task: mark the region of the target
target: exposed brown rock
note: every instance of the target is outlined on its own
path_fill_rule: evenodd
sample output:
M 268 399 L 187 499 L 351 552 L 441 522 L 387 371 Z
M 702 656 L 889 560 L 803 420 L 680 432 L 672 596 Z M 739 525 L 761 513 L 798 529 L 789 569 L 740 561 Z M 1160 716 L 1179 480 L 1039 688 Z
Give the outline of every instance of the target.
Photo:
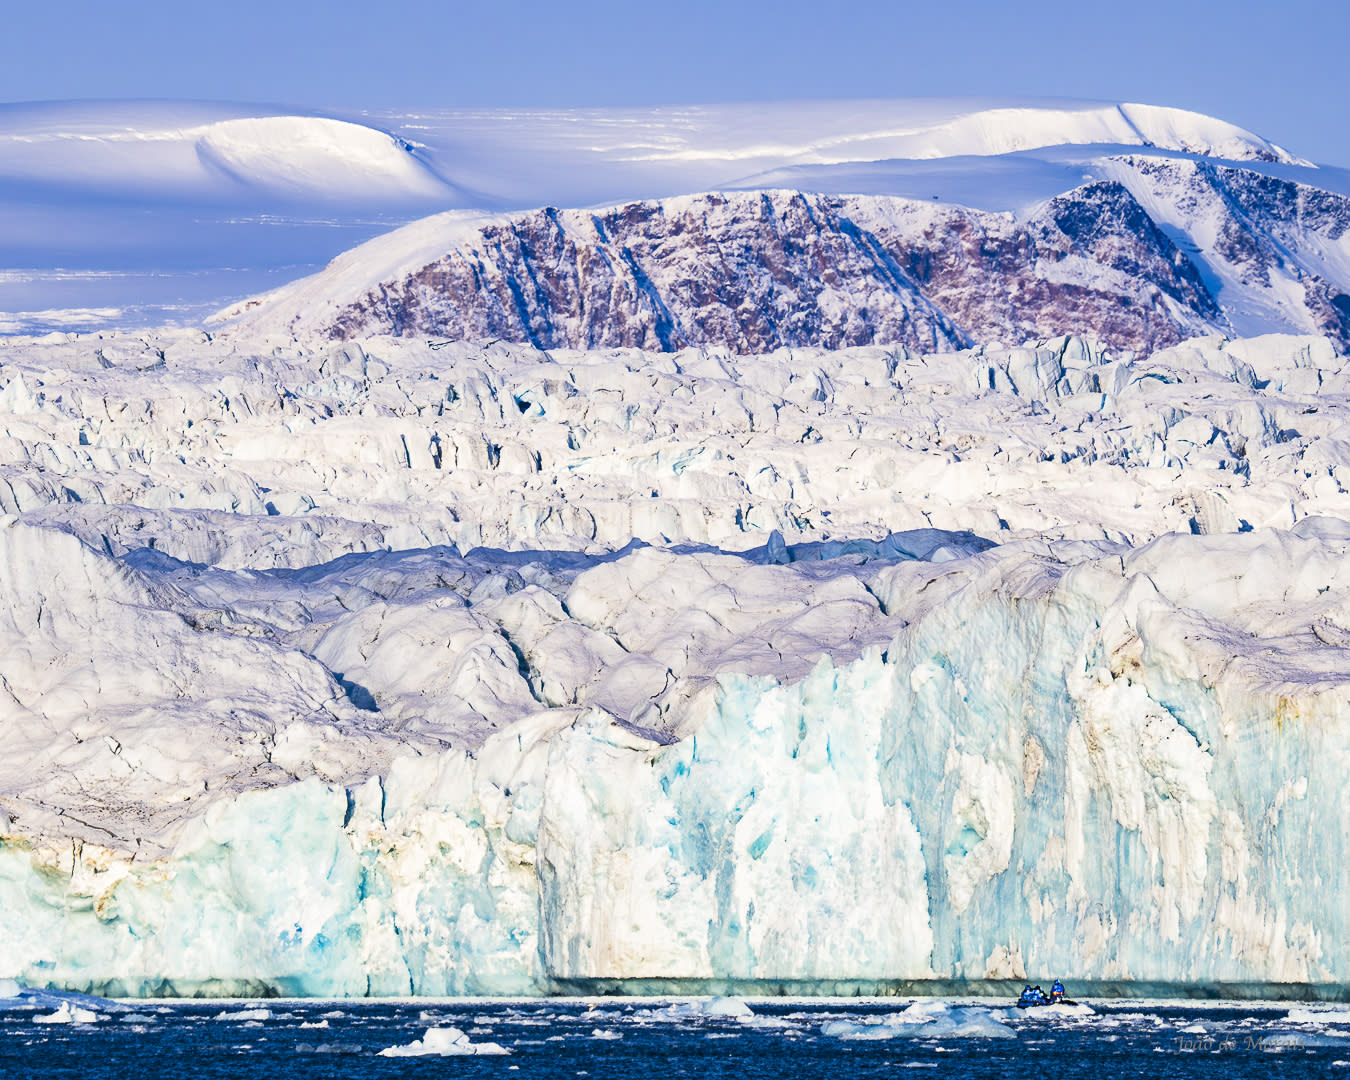
M 1011 343 L 1069 333 L 1086 334 L 1119 347 L 1149 351 L 1201 333 L 1230 330 L 1227 316 L 1189 254 L 1179 249 L 1123 183 L 1103 179 L 1052 199 L 1024 222 L 1005 214 L 885 197 L 815 195 L 783 191 L 701 195 L 630 204 L 598 212 L 546 208 L 485 225 L 473 239 L 402 279 L 383 282 L 340 310 L 324 330 L 336 339 L 381 333 L 511 341 L 549 348 L 637 347 L 664 351 L 711 343 L 747 354 L 783 347 L 894 344 L 931 351 L 996 340 Z M 1219 199 L 1227 208 L 1212 254 L 1250 286 L 1267 286 L 1279 241 L 1252 222 L 1253 212 L 1339 237 L 1350 219 L 1350 200 L 1239 170 L 1194 163 L 1122 158 L 1140 184 L 1177 187 L 1176 199 Z M 1343 291 L 1306 273 L 1309 317 L 1344 344 L 1350 340 L 1350 303 Z

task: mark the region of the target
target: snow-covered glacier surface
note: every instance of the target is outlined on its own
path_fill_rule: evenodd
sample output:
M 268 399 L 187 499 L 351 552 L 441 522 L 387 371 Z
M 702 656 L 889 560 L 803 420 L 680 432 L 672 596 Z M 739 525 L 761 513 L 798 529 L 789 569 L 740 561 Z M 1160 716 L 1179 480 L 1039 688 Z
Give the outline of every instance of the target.
M 1330 991 L 1350 984 L 1350 874 L 1342 840 L 1350 830 L 1350 530 L 1345 361 L 1323 338 L 1205 339 L 1141 359 L 1073 339 L 928 356 L 878 348 L 736 357 L 715 351 L 570 353 L 379 339 L 338 347 L 182 334 L 11 340 L 1 347 L 0 716 L 7 751 L 0 761 L 0 979 L 99 993 L 471 994 L 703 981 L 831 989 L 1058 976 L 1115 983 L 1305 983 Z

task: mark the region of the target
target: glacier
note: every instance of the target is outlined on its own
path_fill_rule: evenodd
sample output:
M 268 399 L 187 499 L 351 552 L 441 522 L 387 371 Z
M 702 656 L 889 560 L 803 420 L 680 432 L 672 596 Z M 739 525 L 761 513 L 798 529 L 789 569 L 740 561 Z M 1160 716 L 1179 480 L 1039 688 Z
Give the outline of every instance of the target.
M 697 984 L 858 991 L 1061 977 L 1110 985 L 1276 984 L 1334 997 L 1350 984 L 1346 859 L 1350 611 L 1350 455 L 1346 358 L 1325 337 L 1199 338 L 1143 357 L 1074 338 L 928 354 L 882 347 L 740 356 L 718 349 L 577 351 L 387 338 L 342 343 L 175 331 L 0 339 L 0 640 L 0 905 L 0 980 L 107 995 L 514 995 Z

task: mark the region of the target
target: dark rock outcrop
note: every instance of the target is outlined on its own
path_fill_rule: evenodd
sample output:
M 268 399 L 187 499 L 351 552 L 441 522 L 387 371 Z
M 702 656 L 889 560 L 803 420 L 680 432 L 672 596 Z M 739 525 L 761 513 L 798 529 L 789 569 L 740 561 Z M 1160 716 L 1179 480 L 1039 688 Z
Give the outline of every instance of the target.
M 491 221 L 445 254 L 401 278 L 379 282 L 354 299 L 338 297 L 315 329 L 336 340 L 374 334 L 503 340 L 549 348 L 635 347 L 665 351 L 709 343 L 752 354 L 784 347 L 896 344 L 934 352 L 992 340 L 1012 343 L 1069 333 L 1086 334 L 1121 348 L 1149 351 L 1204 333 L 1254 333 L 1251 312 L 1269 305 L 1275 328 L 1324 333 L 1350 346 L 1350 294 L 1300 253 L 1340 239 L 1350 222 L 1350 199 L 1253 172 L 1201 162 L 1130 157 L 1116 160 L 1117 178 L 1094 181 L 1046 202 L 1026 219 L 950 205 L 879 196 L 829 196 L 787 191 L 707 194 L 633 203 L 601 211 L 543 209 Z M 1302 287 L 1305 300 L 1281 325 L 1279 305 L 1293 281 Z M 1202 219 L 1213 227 L 1205 246 L 1192 240 Z

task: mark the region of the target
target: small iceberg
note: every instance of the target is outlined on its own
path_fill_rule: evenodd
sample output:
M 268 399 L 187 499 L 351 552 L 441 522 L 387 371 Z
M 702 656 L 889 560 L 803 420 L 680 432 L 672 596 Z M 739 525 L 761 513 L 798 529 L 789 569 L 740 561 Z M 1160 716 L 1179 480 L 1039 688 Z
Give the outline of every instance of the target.
M 495 1042 L 472 1043 L 462 1030 L 453 1028 L 429 1028 L 423 1038 L 408 1044 L 389 1047 L 379 1051 L 379 1056 L 392 1057 L 419 1056 L 504 1055 L 511 1053 L 508 1049 Z
M 59 1008 L 52 1014 L 33 1017 L 33 1022 L 40 1024 L 88 1024 L 97 1022 L 99 1018 L 98 1014 L 90 1010 L 75 1006 L 68 1002 L 62 1002 Z
M 901 1012 L 886 1016 L 877 1021 L 829 1021 L 822 1026 L 822 1035 L 851 1040 L 881 1040 L 899 1038 L 939 1039 L 944 1038 L 1017 1038 L 1016 1033 L 987 1008 L 970 1006 L 952 1006 L 939 1002 L 914 1003 Z
M 218 1021 L 265 1021 L 271 1018 L 270 1010 L 263 1008 L 247 1009 L 232 1012 L 228 1011 L 222 1011 L 213 1018 Z
M 1294 1008 L 1289 1010 L 1287 1018 L 1290 1022 L 1324 1024 L 1350 1024 L 1350 1009 L 1334 1008 Z
M 738 998 L 721 996 L 715 996 L 702 1003 L 702 1015 L 724 1017 L 749 1017 L 753 1015 L 752 1011 L 744 1001 Z
M 752 1017 L 754 1013 L 743 1000 L 733 997 L 715 996 L 704 999 L 696 999 L 676 1002 L 649 1015 L 655 1015 L 668 1018 L 694 1018 L 713 1017 L 742 1019 Z

